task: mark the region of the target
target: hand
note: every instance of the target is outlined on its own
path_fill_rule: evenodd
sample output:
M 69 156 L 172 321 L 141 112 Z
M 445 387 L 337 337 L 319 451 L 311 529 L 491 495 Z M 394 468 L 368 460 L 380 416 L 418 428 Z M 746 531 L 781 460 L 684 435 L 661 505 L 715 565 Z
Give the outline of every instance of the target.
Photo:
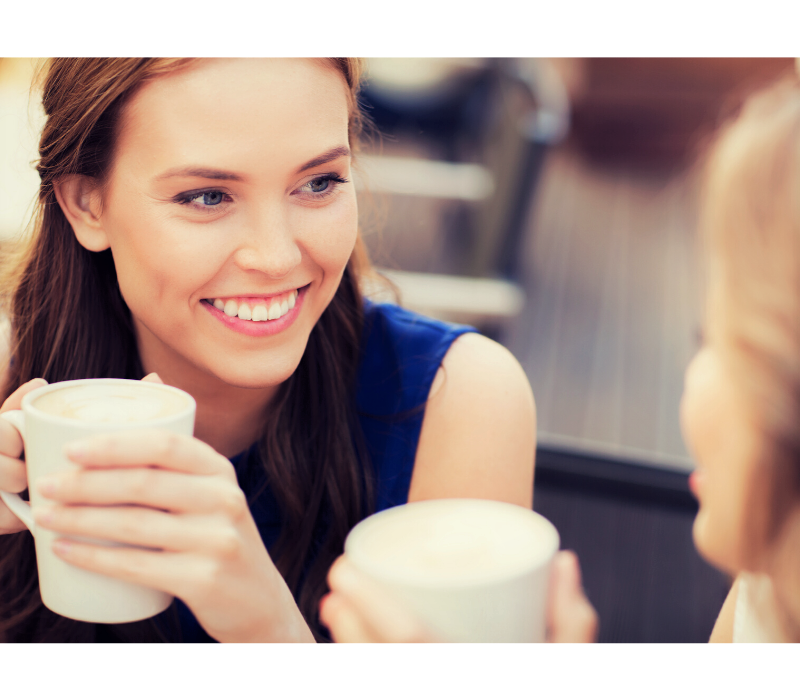
M 149 549 L 106 547 L 60 538 L 54 542 L 54 552 L 64 560 L 76 566 L 165 591 L 182 599 L 211 636 L 220 641 L 314 641 L 287 587 L 265 549 L 230 461 L 197 439 L 160 430 L 139 430 L 93 437 L 67 446 L 68 458 L 83 468 L 42 478 L 32 486 L 58 504 L 34 511 L 36 523 L 61 534 L 109 540 Z
M 327 626 L 336 642 L 431 642 L 438 641 L 415 616 L 406 610 L 391 596 L 352 566 L 346 555 L 342 555 L 334 563 L 329 571 L 328 580 L 331 591 L 320 603 L 320 619 Z
M 320 614 L 322 622 L 327 626 L 336 642 L 426 642 L 437 641 L 424 625 L 380 587 L 359 573 L 343 554 L 332 566 L 328 578 L 331 591 L 321 602 Z M 552 566 L 550 597 L 548 603 L 548 642 L 595 642 L 597 631 L 597 615 L 581 588 L 578 561 L 573 552 L 558 552 Z
M 548 602 L 547 619 L 548 632 L 547 641 L 558 643 L 586 643 L 596 641 L 598 629 L 598 615 L 584 593 L 581 582 L 581 573 L 577 556 L 571 551 L 560 551 L 555 556 L 551 570 L 550 593 Z
M 0 420 L 0 490 L 12 493 L 19 493 L 27 489 L 27 476 L 25 462 L 19 458 L 23 450 L 23 442 L 21 436 L 15 427 L 5 420 Z M 20 409 L 23 397 L 31 391 L 47 384 L 43 378 L 36 378 L 22 385 L 7 398 L 0 408 L 0 413 Z M 25 525 L 5 506 L 4 502 L 0 499 L 0 534 L 10 534 L 27 529 Z

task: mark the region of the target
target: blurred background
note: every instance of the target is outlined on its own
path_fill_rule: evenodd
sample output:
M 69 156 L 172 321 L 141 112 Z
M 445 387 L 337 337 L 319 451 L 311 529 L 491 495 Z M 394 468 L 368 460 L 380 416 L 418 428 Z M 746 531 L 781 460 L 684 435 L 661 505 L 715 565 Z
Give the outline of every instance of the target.
M 731 581 L 699 559 L 690 537 L 696 506 L 685 479 L 693 466 L 681 439 L 678 416 L 684 368 L 698 347 L 702 308 L 702 268 L 694 232 L 699 179 L 698 156 L 712 132 L 749 92 L 794 67 L 794 59 L 724 58 L 527 58 L 369 59 L 362 106 L 375 127 L 358 159 L 357 183 L 363 232 L 374 262 L 395 286 L 402 305 L 442 319 L 470 323 L 511 350 L 525 369 L 536 397 L 539 430 L 534 508 L 557 525 L 564 547 L 578 552 L 585 588 L 600 617 L 601 642 L 706 642 Z M 35 59 L 0 59 L 0 251 L 22 231 L 36 193 L 38 177 L 32 167 L 42 118 L 37 100 L 28 98 Z M 382 286 L 365 290 L 377 299 L 392 298 Z

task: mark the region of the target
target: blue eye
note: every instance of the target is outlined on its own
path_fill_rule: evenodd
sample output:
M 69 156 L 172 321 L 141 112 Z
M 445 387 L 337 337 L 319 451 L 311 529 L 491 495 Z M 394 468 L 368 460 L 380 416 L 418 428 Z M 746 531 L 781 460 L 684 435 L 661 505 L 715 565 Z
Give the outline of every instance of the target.
M 213 207 L 220 204 L 224 201 L 225 193 L 218 191 L 206 191 L 202 192 L 188 193 L 184 195 L 181 200 L 182 203 L 190 204 L 191 203 L 209 207 Z
M 176 196 L 173 201 L 178 204 L 198 210 L 208 211 L 213 208 L 221 208 L 220 206 L 231 200 L 229 195 L 222 191 L 212 190 L 198 191 L 197 190 L 182 193 Z
M 339 184 L 344 184 L 349 181 L 336 174 L 326 174 L 315 178 L 306 182 L 298 191 L 303 192 L 315 199 L 320 199 L 332 195 L 336 190 Z
M 211 192 L 206 192 L 201 195 L 196 196 L 198 197 L 202 196 L 202 204 L 209 206 L 214 206 L 220 204 L 223 200 L 224 196 L 222 192 L 216 191 Z
M 318 178 L 307 183 L 309 188 L 311 192 L 318 193 L 323 192 L 330 187 L 331 179 L 329 178 Z

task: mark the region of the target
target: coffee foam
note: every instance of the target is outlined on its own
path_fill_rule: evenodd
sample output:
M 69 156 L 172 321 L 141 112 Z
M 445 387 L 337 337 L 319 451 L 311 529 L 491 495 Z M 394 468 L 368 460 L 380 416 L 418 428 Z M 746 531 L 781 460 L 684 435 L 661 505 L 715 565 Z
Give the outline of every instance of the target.
M 32 403 L 35 408 L 48 414 L 89 423 L 128 423 L 145 422 L 174 415 L 187 409 L 189 404 L 186 398 L 170 391 L 159 390 L 154 387 L 133 383 L 129 385 L 115 384 L 73 386 L 46 393 Z
M 448 499 L 444 501 L 418 502 L 379 513 L 355 529 L 346 550 L 353 558 L 355 565 L 375 575 L 409 583 L 434 586 L 477 583 L 520 574 L 548 561 L 558 547 L 558 537 L 551 525 L 529 510 L 498 502 L 467 499 Z

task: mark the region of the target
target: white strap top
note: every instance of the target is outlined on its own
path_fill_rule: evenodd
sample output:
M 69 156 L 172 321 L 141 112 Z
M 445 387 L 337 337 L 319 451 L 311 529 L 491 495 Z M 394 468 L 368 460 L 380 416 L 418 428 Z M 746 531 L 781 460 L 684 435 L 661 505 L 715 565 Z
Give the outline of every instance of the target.
M 745 642 L 790 642 L 779 623 L 780 617 L 773 590 L 771 579 L 767 575 L 743 572 L 740 577 L 737 599 L 735 608 L 732 640 L 736 643 Z

